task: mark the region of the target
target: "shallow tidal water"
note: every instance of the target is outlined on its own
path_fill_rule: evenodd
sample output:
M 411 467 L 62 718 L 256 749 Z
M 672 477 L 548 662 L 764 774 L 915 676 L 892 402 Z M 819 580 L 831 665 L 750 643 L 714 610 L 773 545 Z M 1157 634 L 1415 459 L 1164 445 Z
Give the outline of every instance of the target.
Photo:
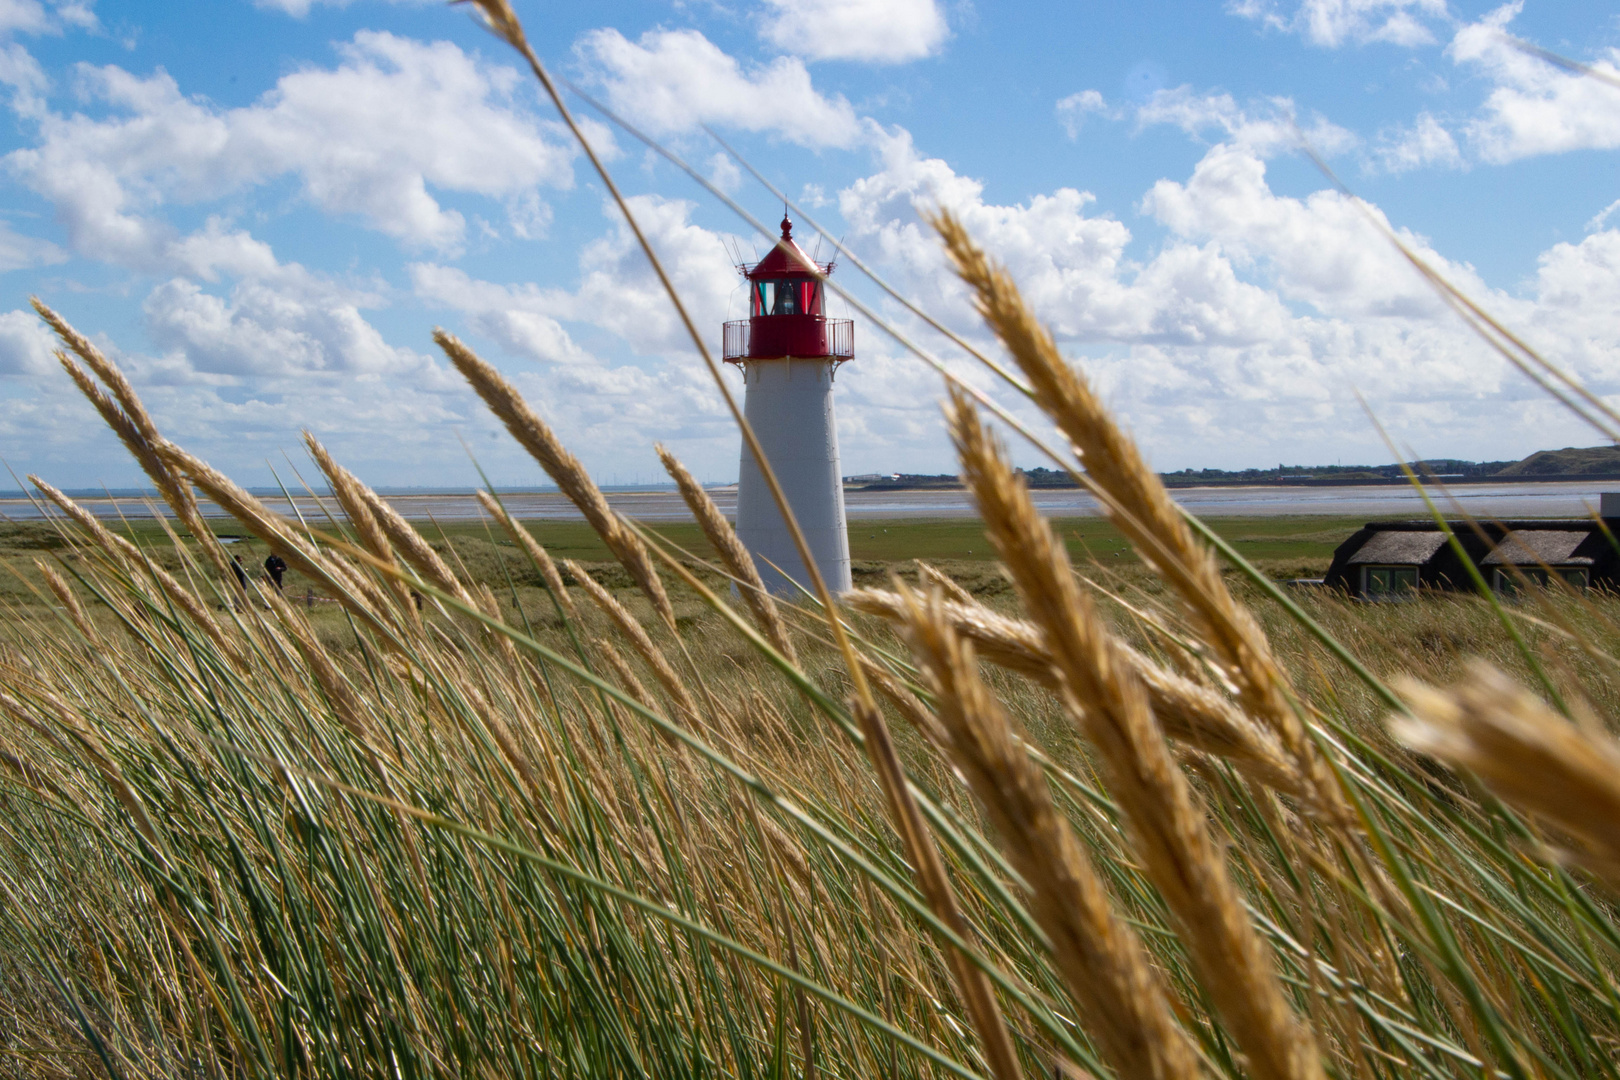
M 1418 492 L 1407 485 L 1356 487 L 1200 487 L 1172 489 L 1176 501 L 1200 516 L 1361 516 L 1369 518 L 1424 518 L 1429 515 Z M 1573 480 L 1539 484 L 1471 484 L 1448 489 L 1429 487 L 1428 494 L 1449 516 L 1463 512 L 1484 518 L 1583 517 L 1596 508 L 1601 491 L 1620 488 L 1618 483 Z M 849 491 L 845 493 L 847 514 L 852 520 L 965 518 L 976 516 L 969 495 L 962 490 Z M 435 493 L 382 493 L 407 519 L 452 522 L 478 519 L 482 512 L 471 492 Z M 632 518 L 648 521 L 689 520 L 684 503 L 675 491 L 607 492 L 609 503 Z M 582 516 L 566 498 L 557 492 L 514 492 L 501 497 L 515 517 L 531 520 L 579 520 Z M 139 496 L 93 494 L 78 499 L 100 517 L 142 519 L 168 509 Z M 1086 517 L 1100 514 L 1097 502 L 1077 489 L 1035 490 L 1036 506 L 1049 517 Z M 0 498 L 0 517 L 12 520 L 39 520 L 40 508 L 24 498 Z M 318 526 L 326 515 L 313 497 L 296 497 L 296 509 Z M 710 491 L 720 509 L 730 517 L 735 508 L 736 488 L 730 487 Z M 260 496 L 266 505 L 279 513 L 292 514 L 287 498 L 278 494 Z M 204 502 L 205 517 L 225 517 L 219 508 Z

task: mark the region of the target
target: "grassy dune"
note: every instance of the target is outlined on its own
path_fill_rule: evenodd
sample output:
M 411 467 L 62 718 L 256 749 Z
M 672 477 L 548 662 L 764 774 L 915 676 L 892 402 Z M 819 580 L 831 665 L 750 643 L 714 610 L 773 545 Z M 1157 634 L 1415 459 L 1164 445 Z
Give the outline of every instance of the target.
M 1605 1074 L 1620 1022 L 1612 1002 L 1620 940 L 1599 846 L 1557 814 L 1521 815 L 1393 739 L 1384 720 L 1403 706 L 1380 680 L 1400 674 L 1479 686 L 1471 656 L 1591 717 L 1613 715 L 1615 600 L 1541 595 L 1508 613 L 1462 594 L 1373 607 L 1306 592 L 1292 614 L 1266 597 L 1265 580 L 1319 571 L 1347 527 L 1319 519 L 1225 519 L 1216 530 L 1266 572 L 1218 567 L 1198 542 L 1122 520 L 1055 521 L 1052 562 L 1015 481 L 957 413 L 985 521 L 859 523 L 853 535 L 865 590 L 848 598 L 840 649 L 815 603 L 748 608 L 728 594 L 753 568 L 728 561 L 724 522 L 648 530 L 641 565 L 580 524 L 529 523 L 542 555 L 497 524 L 380 530 L 363 487 L 330 462 L 337 497 L 322 536 L 269 514 L 194 457 L 158 442 L 176 479 L 232 504 L 248 540 L 222 547 L 255 566 L 272 547 L 293 562 L 286 595 L 238 595 L 203 538 L 174 539 L 150 524 L 115 534 L 82 517 L 7 530 L 8 614 L 0 645 L 0 1020 L 8 1066 L 24 1075 L 1009 1076 L 1068 1070 L 1121 1076 L 1441 1076 Z M 919 589 L 917 607 L 888 591 L 893 571 Z M 1586 852 L 1597 878 L 1548 853 Z M 1177 579 L 1205 561 L 1195 593 Z

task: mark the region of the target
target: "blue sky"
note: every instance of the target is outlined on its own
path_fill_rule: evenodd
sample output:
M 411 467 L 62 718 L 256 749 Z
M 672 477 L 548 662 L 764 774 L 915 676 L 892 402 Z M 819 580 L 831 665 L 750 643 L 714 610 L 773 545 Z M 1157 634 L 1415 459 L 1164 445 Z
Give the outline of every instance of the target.
M 1613 401 L 1620 383 L 1620 88 L 1553 68 L 1511 47 L 1509 34 L 1611 72 L 1620 64 L 1620 5 L 1536 2 L 1502 5 L 1423 0 L 1236 0 L 1226 3 L 972 3 L 967 0 L 516 4 L 531 38 L 546 62 L 666 141 L 767 222 L 781 209 L 722 156 L 701 128 L 711 125 L 896 285 L 966 336 L 983 336 L 916 211 L 948 204 L 1016 275 L 1066 351 L 1094 378 L 1160 468 L 1388 460 L 1356 397 L 1358 391 L 1401 443 L 1424 455 L 1498 459 L 1601 439 L 1550 404 L 1460 326 L 1368 223 L 1378 215 L 1507 323 Z M 661 440 L 710 480 L 734 479 L 738 447 L 716 392 L 587 166 L 508 50 L 458 7 L 410 2 L 0 0 L 0 284 L 0 457 L 66 486 L 129 485 L 139 475 L 55 365 L 25 298 L 37 292 L 124 364 L 168 435 L 250 484 L 265 484 L 308 427 L 365 478 L 383 486 L 475 484 L 465 442 L 500 484 L 540 479 L 432 349 L 430 329 L 448 327 L 509 374 L 604 483 L 653 478 Z M 680 174 L 596 120 L 590 130 L 712 336 L 741 303 L 727 245 L 764 250 L 746 226 Z M 862 324 L 837 392 L 845 472 L 951 468 L 938 420 L 939 379 L 871 326 Z M 1297 150 L 1303 136 L 1367 205 L 1344 198 Z M 845 267 L 838 278 L 911 331 L 918 328 Z

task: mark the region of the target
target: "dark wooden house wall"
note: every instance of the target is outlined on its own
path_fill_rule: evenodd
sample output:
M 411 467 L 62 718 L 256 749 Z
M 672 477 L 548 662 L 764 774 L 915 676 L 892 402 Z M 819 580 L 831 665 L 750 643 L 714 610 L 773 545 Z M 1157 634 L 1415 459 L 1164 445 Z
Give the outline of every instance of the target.
M 1475 567 L 1480 566 L 1509 530 L 1524 529 L 1590 530 L 1590 537 L 1581 543 L 1576 554 L 1583 559 L 1590 558 L 1589 577 L 1592 586 L 1620 592 L 1620 551 L 1594 522 L 1576 519 L 1572 521 L 1528 521 L 1493 523 L 1449 522 L 1453 533 Z M 1372 522 L 1360 528 L 1335 549 L 1333 559 L 1324 577 L 1324 584 L 1355 596 L 1361 596 L 1361 565 L 1350 561 L 1376 534 L 1389 531 L 1433 531 L 1432 522 Z M 1471 573 L 1450 542 L 1441 545 L 1428 559 L 1420 563 L 1380 563 L 1376 565 L 1415 565 L 1420 587 L 1467 591 L 1475 588 Z M 1492 581 L 1492 568 L 1486 567 L 1482 572 L 1488 584 Z M 1609 523 L 1611 531 L 1620 533 L 1620 520 Z

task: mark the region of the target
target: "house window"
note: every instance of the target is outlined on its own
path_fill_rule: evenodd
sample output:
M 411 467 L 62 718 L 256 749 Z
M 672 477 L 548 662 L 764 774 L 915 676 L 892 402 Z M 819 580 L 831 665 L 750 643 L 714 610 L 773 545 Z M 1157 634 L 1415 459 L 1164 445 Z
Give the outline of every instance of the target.
M 1412 595 L 1418 587 L 1418 572 L 1415 566 L 1364 566 L 1362 573 L 1362 595 L 1369 600 L 1395 599 Z
M 1553 567 L 1549 569 L 1538 567 L 1522 567 L 1517 574 L 1506 569 L 1496 569 L 1494 576 L 1494 587 L 1497 592 L 1510 596 L 1518 595 L 1527 585 L 1547 589 L 1555 578 L 1577 591 L 1584 591 L 1589 585 L 1589 571 L 1583 567 Z

